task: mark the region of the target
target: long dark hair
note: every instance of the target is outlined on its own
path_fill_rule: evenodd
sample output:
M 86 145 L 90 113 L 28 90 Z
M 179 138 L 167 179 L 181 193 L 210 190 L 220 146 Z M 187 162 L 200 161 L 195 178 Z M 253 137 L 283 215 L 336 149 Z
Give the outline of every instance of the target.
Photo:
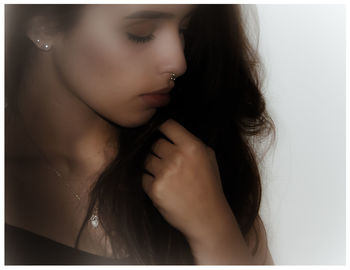
M 97 180 L 90 193 L 90 202 L 84 223 L 76 240 L 78 248 L 80 235 L 92 212 L 94 204 L 98 201 L 100 222 L 111 240 L 114 254 L 124 247 L 136 264 L 194 264 L 194 259 L 187 240 L 181 232 L 167 223 L 160 214 L 142 188 L 142 175 L 144 171 L 144 162 L 151 149 L 152 144 L 163 135 L 156 129 L 166 120 L 171 118 L 177 121 L 215 151 L 225 195 L 239 225 L 244 238 L 254 227 L 254 221 L 259 218 L 259 212 L 261 197 L 261 179 L 255 149 L 250 138 L 264 138 L 271 134 L 275 135 L 275 128 L 272 120 L 267 111 L 262 90 L 262 81 L 259 75 L 262 66 L 257 53 L 250 43 L 245 30 L 241 7 L 237 5 L 197 5 L 185 35 L 185 55 L 188 67 L 186 73 L 177 79 L 171 94 L 171 102 L 165 107 L 159 108 L 147 124 L 134 128 L 126 128 L 110 123 L 119 129 L 119 144 L 118 154 Z M 6 5 L 6 98 L 9 108 L 13 102 L 23 70 L 30 59 L 29 52 L 33 47 L 32 41 L 25 37 L 24 27 L 30 18 L 37 14 L 48 15 L 60 22 L 58 29 L 62 31 L 70 31 L 81 5 Z M 255 239 L 257 248 L 259 239 Z

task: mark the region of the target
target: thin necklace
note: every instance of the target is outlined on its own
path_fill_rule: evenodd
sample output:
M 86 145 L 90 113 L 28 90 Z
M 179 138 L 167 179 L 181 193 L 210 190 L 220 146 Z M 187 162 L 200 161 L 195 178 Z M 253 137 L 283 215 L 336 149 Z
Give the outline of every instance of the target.
M 40 154 L 44 159 L 47 164 L 47 168 L 55 172 L 55 174 L 65 186 L 73 195 L 78 201 L 82 201 L 79 195 L 73 191 L 69 184 L 65 181 L 62 179 L 65 179 L 62 174 L 62 173 L 57 170 L 57 169 L 53 167 L 44 153 L 40 148 L 34 141 L 30 135 L 19 112 L 17 114 L 20 119 L 23 128 L 27 137 L 30 141 L 37 149 Z M 92 228 L 97 228 L 99 224 L 99 218 L 97 214 L 99 209 L 95 206 L 94 206 L 92 215 L 91 216 L 89 220 L 90 224 L 94 227 Z
M 91 216 L 89 220 L 90 224 L 95 228 L 97 228 L 99 224 L 99 219 L 97 214 L 98 210 L 99 209 L 95 206 L 94 206 L 92 215 Z M 61 182 L 62 182 L 73 195 L 77 200 L 81 201 L 81 199 L 79 195 L 73 191 L 69 184 L 62 180 Z M 54 171 L 57 176 L 61 179 L 65 179 L 59 171 L 55 168 L 49 165 L 48 164 L 48 168 Z M 47 161 L 47 162 L 49 161 L 45 158 Z

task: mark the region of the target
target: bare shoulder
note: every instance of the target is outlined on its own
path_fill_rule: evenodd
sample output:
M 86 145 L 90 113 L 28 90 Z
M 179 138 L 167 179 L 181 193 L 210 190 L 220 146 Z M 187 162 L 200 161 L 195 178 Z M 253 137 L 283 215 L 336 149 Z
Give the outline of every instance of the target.
M 247 244 L 250 251 L 253 256 L 254 264 L 259 265 L 274 265 L 274 262 L 269 249 L 266 230 L 262 220 L 261 220 L 260 216 L 258 216 L 255 221 L 253 226 L 252 227 L 246 238 L 248 240 Z M 256 242 L 258 238 L 258 244 L 256 247 Z

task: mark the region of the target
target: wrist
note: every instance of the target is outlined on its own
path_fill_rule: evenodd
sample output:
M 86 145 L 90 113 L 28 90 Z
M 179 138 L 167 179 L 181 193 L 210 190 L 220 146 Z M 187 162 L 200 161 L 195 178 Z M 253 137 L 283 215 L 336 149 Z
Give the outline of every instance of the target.
M 193 255 L 196 261 L 196 264 L 218 264 L 241 265 L 252 265 L 252 257 L 242 235 L 235 217 L 228 204 L 226 207 L 221 209 L 220 214 L 212 218 L 208 218 L 208 224 L 203 224 L 203 228 L 187 238 Z
M 233 213 L 230 207 L 226 201 L 217 206 L 212 209 L 207 211 L 205 218 L 202 219 L 201 223 L 185 235 L 190 244 L 194 245 L 201 244 L 204 242 L 211 242 L 225 237 L 226 232 L 230 230 L 235 223 L 235 218 Z

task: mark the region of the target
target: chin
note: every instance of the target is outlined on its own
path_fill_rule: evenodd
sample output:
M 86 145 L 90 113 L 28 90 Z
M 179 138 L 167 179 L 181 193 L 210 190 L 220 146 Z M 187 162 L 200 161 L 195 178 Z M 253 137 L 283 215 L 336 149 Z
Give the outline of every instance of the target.
M 147 123 L 152 117 L 155 113 L 156 112 L 156 108 L 153 108 L 136 115 L 132 119 L 129 115 L 129 118 L 122 121 L 118 121 L 117 123 L 121 126 L 128 128 L 134 128 L 147 124 Z

